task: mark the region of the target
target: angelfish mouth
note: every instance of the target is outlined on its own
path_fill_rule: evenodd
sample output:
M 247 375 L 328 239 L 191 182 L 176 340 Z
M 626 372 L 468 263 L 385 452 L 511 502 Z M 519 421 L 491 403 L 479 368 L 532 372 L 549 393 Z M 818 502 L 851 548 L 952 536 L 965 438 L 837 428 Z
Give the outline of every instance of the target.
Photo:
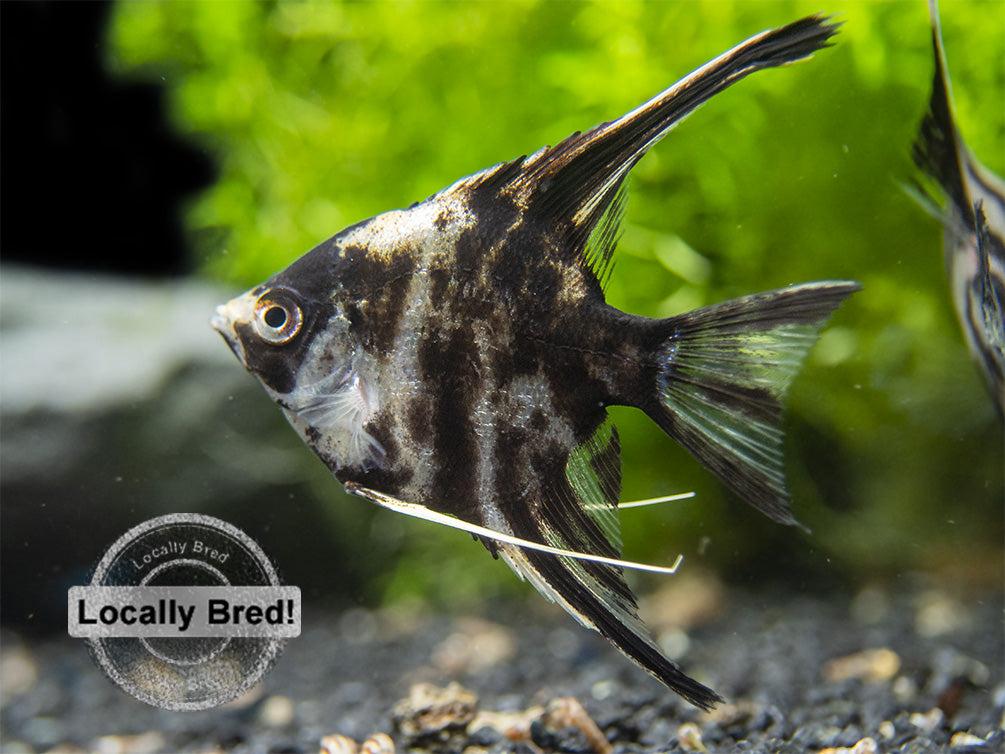
M 231 329 L 229 319 L 226 315 L 226 305 L 218 305 L 216 308 L 216 314 L 210 319 L 210 323 L 213 328 L 226 337 L 227 331 Z
M 228 314 L 228 305 L 218 305 L 216 309 L 216 313 L 210 320 L 210 324 L 223 338 L 236 357 L 244 364 L 243 349 L 234 329 L 232 320 Z

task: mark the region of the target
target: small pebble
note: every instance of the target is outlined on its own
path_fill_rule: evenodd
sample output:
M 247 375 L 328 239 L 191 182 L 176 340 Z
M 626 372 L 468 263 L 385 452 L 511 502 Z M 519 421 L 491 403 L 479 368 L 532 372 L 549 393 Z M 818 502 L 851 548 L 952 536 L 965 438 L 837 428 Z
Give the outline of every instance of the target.
M 503 627 L 484 620 L 468 619 L 460 622 L 456 631 L 449 634 L 433 651 L 433 663 L 448 675 L 455 675 L 466 672 L 477 673 L 509 661 L 516 653 L 515 642 L 511 632 Z
M 816 731 L 815 738 L 824 749 L 833 749 L 840 748 L 840 743 L 839 739 L 842 733 L 842 728 L 832 725 L 824 725 Z
M 562 697 L 553 700 L 549 703 L 542 718 L 544 723 L 556 728 L 566 728 L 573 727 L 581 732 L 582 736 L 596 754 L 610 754 L 611 746 L 602 732 L 580 703 L 572 697 Z
M 906 676 L 899 676 L 894 681 L 892 687 L 892 691 L 895 698 L 902 702 L 911 702 L 916 698 L 918 689 L 915 681 Z
M 30 652 L 23 647 L 12 642 L 12 646 L 4 648 L 0 655 L 0 686 L 3 690 L 3 703 L 6 704 L 7 700 L 14 696 L 26 693 L 36 685 L 38 673 L 36 664 Z
M 925 733 L 929 733 L 935 730 L 943 721 L 945 716 L 942 710 L 936 707 L 925 713 L 915 713 L 910 716 L 910 723 Z
M 851 747 L 832 748 L 832 747 L 821 749 L 819 754 L 875 754 L 879 751 L 877 742 L 872 737 L 867 737 L 861 739 Z
M 263 703 L 259 713 L 259 719 L 262 724 L 268 727 L 283 727 L 288 725 L 294 721 L 294 706 L 292 701 L 287 697 L 279 695 L 273 695 L 266 699 Z
M 826 681 L 834 683 L 850 679 L 860 679 L 871 682 L 886 681 L 894 677 L 900 669 L 901 662 L 899 656 L 892 650 L 888 648 L 876 648 L 829 660 L 824 667 L 824 677 Z
M 337 734 L 325 735 L 321 740 L 320 745 L 320 754 L 357 754 L 358 748 L 357 743 L 349 737 Z
M 487 747 L 502 741 L 504 737 L 501 731 L 489 725 L 482 725 L 472 731 L 470 725 L 469 730 L 468 738 L 470 746 Z
M 392 722 L 400 732 L 411 739 L 416 739 L 450 729 L 463 730 L 475 717 L 478 705 L 478 696 L 455 682 L 451 682 L 446 688 L 440 688 L 428 683 L 415 684 L 410 688 L 409 696 L 395 704 L 391 712 Z
M 971 747 L 978 746 L 983 747 L 988 745 L 986 740 L 968 732 L 960 731 L 952 735 L 950 742 L 950 746 L 955 747 Z
M 360 747 L 359 754 L 395 754 L 395 746 L 393 741 L 387 734 L 381 733 L 377 733 L 368 738 Z
M 537 746 L 543 749 L 548 750 L 556 749 L 560 748 L 561 736 L 559 731 L 549 729 L 541 719 L 530 722 L 529 731 L 530 740 Z
M 114 735 L 102 736 L 95 741 L 93 751 L 97 754 L 152 754 L 163 750 L 166 744 L 163 734 L 154 731 L 136 735 Z
M 762 706 L 750 701 L 741 700 L 734 703 L 727 703 L 718 707 L 708 714 L 708 719 L 725 728 L 733 727 L 744 723 L 754 718 L 764 710 Z
M 678 627 L 673 627 L 659 633 L 658 638 L 658 642 L 661 648 L 667 656 L 678 658 L 685 656 L 690 648 L 691 641 L 686 631 Z
M 1005 683 L 1001 683 L 996 686 L 992 694 L 992 700 L 995 707 L 1005 708 Z
M 967 625 L 971 620 L 969 612 L 951 596 L 939 591 L 929 591 L 919 597 L 915 617 L 915 627 L 920 636 L 931 637 L 943 636 L 958 630 Z
M 693 752 L 706 752 L 707 750 L 702 740 L 702 736 L 701 729 L 695 723 L 684 723 L 679 728 L 677 734 L 680 746 L 684 751 Z
M 467 731 L 490 729 L 498 731 L 502 736 L 511 741 L 525 740 L 529 738 L 531 725 L 543 715 L 543 708 L 538 707 L 525 710 L 512 710 L 499 712 L 482 710 L 478 712 L 476 716 L 468 725 Z
M 606 680 L 595 683 L 591 688 L 591 694 L 592 698 L 598 701 L 602 701 L 615 695 L 620 690 L 620 684 L 612 680 Z
M 891 740 L 896 734 L 896 729 L 894 723 L 888 720 L 885 720 L 878 725 L 878 733 L 881 738 L 885 740 Z

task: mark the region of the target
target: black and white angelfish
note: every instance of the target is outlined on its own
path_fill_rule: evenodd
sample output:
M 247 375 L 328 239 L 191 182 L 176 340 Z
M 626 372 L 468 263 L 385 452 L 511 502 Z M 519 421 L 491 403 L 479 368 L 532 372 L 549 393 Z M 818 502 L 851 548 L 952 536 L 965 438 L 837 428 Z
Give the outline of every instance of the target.
M 917 197 L 944 224 L 944 256 L 955 308 L 972 355 L 979 365 L 1001 415 L 1005 416 L 1005 182 L 980 163 L 967 147 L 955 123 L 946 56 L 942 38 L 937 0 L 929 0 L 935 67 L 931 98 L 913 149 L 914 160 L 918 167 L 938 184 L 938 191 L 945 199 L 944 210 L 923 194 Z
M 606 304 L 603 291 L 618 233 L 628 172 L 674 125 L 712 96 L 754 71 L 801 60 L 826 45 L 837 28 L 819 17 L 810 17 L 746 40 L 633 111 L 556 145 L 467 177 L 406 210 L 388 212 L 345 229 L 257 287 L 219 308 L 212 324 L 347 490 L 389 508 L 470 531 L 534 586 L 690 702 L 707 710 L 721 698 L 668 660 L 638 617 L 636 599 L 623 578 L 623 567 L 673 570 L 621 561 L 617 519 L 621 478 L 619 438 L 605 408 L 614 404 L 638 407 L 739 494 L 777 522 L 793 523 L 784 478 L 780 414 L 787 389 L 824 321 L 858 285 L 844 280 L 810 283 L 741 298 L 659 321 L 621 312 Z

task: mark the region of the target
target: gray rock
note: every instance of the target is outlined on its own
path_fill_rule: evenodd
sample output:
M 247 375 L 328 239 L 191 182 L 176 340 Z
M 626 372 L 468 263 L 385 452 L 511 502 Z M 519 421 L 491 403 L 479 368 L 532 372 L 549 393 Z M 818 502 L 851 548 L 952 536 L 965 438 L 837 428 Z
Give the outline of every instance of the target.
M 90 569 L 112 542 L 133 526 L 160 514 L 195 511 L 217 516 L 245 530 L 269 553 L 284 553 L 280 566 L 289 583 L 346 593 L 357 582 L 336 558 L 319 570 L 316 552 L 343 545 L 348 564 L 366 543 L 354 529 L 367 524 L 371 509 L 355 500 L 336 521 L 329 518 L 330 501 L 345 499 L 325 468 L 305 449 L 257 384 L 240 365 L 208 322 L 217 304 L 234 294 L 198 280 L 151 281 L 6 267 L 0 273 L 0 421 L 4 430 L 0 454 L 0 545 L 3 549 L 3 621 L 38 630 L 66 630 L 66 588 L 87 582 Z

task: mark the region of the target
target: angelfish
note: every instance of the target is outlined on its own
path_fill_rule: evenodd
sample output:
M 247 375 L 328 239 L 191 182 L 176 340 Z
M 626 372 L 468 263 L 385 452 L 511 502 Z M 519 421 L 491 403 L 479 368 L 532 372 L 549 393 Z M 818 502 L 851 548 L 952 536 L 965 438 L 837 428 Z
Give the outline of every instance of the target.
M 946 200 L 942 209 L 924 192 L 913 192 L 921 204 L 944 223 L 944 257 L 955 309 L 971 353 L 983 373 L 986 384 L 998 408 L 1000 416 L 1005 417 L 1005 182 L 978 161 L 961 137 L 954 118 L 950 83 L 936 0 L 929 0 L 935 68 L 928 111 L 922 121 L 913 150 L 915 164 L 938 184 L 936 192 Z
M 644 566 L 621 560 L 616 518 L 621 483 L 619 438 L 605 408 L 620 404 L 639 408 L 729 486 L 775 521 L 794 523 L 785 487 L 780 420 L 783 399 L 803 357 L 831 312 L 859 286 L 847 281 L 817 282 L 756 294 L 661 320 L 627 314 L 605 304 L 604 291 L 624 205 L 626 175 L 648 150 L 693 109 L 751 72 L 805 58 L 828 43 L 837 28 L 816 15 L 748 39 L 626 115 L 534 153 L 466 177 L 422 202 L 360 222 L 323 242 L 269 280 L 219 308 L 212 324 L 346 489 L 389 508 L 467 530 L 540 591 L 690 702 L 707 710 L 722 698 L 687 675 L 665 656 L 644 625 L 621 569 Z

